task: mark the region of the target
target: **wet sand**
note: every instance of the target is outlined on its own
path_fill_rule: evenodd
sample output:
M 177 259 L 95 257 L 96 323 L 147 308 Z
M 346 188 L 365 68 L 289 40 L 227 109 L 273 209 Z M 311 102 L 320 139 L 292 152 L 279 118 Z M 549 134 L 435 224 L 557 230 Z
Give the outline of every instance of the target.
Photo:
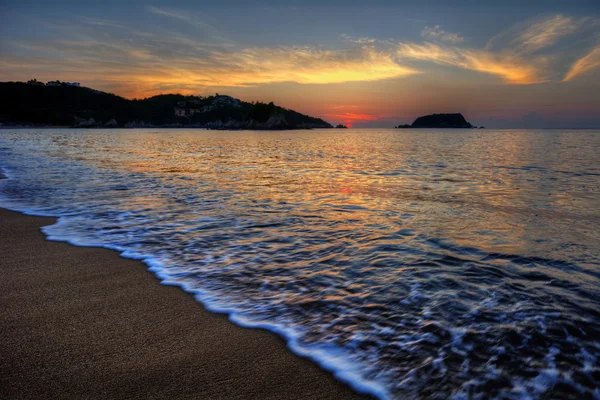
M 116 252 L 99 248 L 77 247 L 64 243 L 46 241 L 40 227 L 54 223 L 54 218 L 32 217 L 0 209 L 0 303 L 2 310 L 0 314 L 0 399 L 27 398 L 110 398 L 287 399 L 350 399 L 361 397 L 311 361 L 290 353 L 282 338 L 263 330 L 241 328 L 229 322 L 225 316 L 210 313 L 180 288 L 165 286 L 140 262 L 121 258 Z

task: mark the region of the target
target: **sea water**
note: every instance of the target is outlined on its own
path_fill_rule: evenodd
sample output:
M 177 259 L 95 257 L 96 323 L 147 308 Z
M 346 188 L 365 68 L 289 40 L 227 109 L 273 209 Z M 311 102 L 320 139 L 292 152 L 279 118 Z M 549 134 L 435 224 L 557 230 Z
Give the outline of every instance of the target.
M 0 167 L 7 179 L 0 180 L 0 206 L 32 214 L 60 217 L 56 224 L 42 228 L 48 238 L 79 245 L 108 247 L 145 262 L 165 284 L 179 285 L 213 311 L 228 313 L 233 323 L 266 328 L 283 335 L 294 352 L 311 358 L 357 390 L 382 398 L 600 398 L 600 130 L 322 130 L 281 132 L 174 130 L 0 130 Z

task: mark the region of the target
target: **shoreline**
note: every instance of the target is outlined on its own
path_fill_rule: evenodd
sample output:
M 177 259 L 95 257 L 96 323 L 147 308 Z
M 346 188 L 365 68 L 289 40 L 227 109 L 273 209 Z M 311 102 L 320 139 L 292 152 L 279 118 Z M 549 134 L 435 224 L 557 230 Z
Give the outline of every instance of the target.
M 178 287 L 161 285 L 159 279 L 140 261 L 120 257 L 118 252 L 103 248 L 74 246 L 67 243 L 47 240 L 40 228 L 55 223 L 56 218 L 31 216 L 0 208 L 0 251 L 3 255 L 2 269 L 6 278 L 0 284 L 4 312 L 0 320 L 0 326 L 5 334 L 0 349 L 2 359 L 0 384 L 8 398 L 62 397 L 225 398 L 323 398 L 334 399 L 365 398 L 312 361 L 292 353 L 283 338 L 267 330 L 241 327 L 229 321 L 226 315 L 209 312 L 189 294 Z
M 308 130 L 325 129 L 335 129 L 337 128 L 322 127 L 316 128 L 312 127 L 306 128 L 296 128 L 274 129 L 261 129 L 257 128 L 253 129 L 241 128 L 234 128 L 228 129 L 222 128 L 210 128 L 199 126 L 147 126 L 125 127 L 124 126 L 112 127 L 95 126 L 91 127 L 63 126 L 0 126 L 0 130 L 35 129 L 55 129 L 86 130 L 122 130 L 145 129 L 185 130 L 190 129 L 213 131 L 255 131 L 268 132 Z

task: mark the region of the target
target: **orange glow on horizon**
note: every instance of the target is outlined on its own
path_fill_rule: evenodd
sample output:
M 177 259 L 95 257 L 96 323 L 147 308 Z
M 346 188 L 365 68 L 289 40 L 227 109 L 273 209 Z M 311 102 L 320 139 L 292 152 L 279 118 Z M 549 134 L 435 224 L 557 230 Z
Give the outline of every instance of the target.
M 374 121 L 385 117 L 388 115 L 375 115 L 362 113 L 350 112 L 340 113 L 324 114 L 322 118 L 338 121 L 349 127 L 358 122 Z

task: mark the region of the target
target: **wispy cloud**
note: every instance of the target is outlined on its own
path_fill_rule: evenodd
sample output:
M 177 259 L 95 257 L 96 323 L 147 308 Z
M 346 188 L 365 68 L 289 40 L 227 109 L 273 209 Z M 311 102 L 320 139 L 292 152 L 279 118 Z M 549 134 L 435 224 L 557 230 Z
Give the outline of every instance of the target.
M 574 78 L 591 70 L 600 67 L 600 46 L 597 46 L 589 53 L 575 62 L 565 76 L 563 80 L 564 82 L 572 80 Z
M 224 41 L 228 41 L 230 40 L 220 35 L 222 35 L 219 29 L 204 20 L 206 19 L 182 10 L 152 6 L 146 6 L 146 11 L 156 15 L 184 22 L 194 27 L 199 28 L 216 38 Z
M 531 53 L 545 49 L 555 44 L 564 38 L 579 31 L 585 24 L 590 22 L 590 18 L 583 18 L 577 19 L 559 14 L 559 15 L 536 19 L 518 24 L 495 36 L 489 40 L 486 49 L 492 51 L 499 47 L 504 48 L 509 47 L 516 52 L 523 53 Z
M 172 9 L 160 8 L 155 6 L 146 6 L 147 11 L 154 14 L 171 18 L 176 19 L 197 27 L 204 28 L 215 29 L 213 26 L 190 14 L 183 11 Z
M 84 23 L 90 25 L 94 25 L 104 27 L 108 27 L 120 29 L 127 29 L 127 26 L 123 24 L 114 21 L 103 19 L 84 17 L 80 19 Z
M 545 81 L 539 66 L 529 60 L 524 59 L 515 54 L 509 52 L 496 54 L 484 50 L 462 49 L 455 47 L 444 46 L 432 43 L 418 44 L 405 44 L 403 43 L 398 45 L 398 55 L 402 58 L 410 58 L 431 61 L 438 64 L 445 65 L 449 65 L 461 68 L 495 75 L 500 77 L 508 83 L 513 84 L 526 84 L 539 83 Z
M 568 54 L 563 50 L 558 52 L 553 47 L 564 39 L 578 33 L 586 33 L 586 29 L 597 22 L 589 18 L 577 19 L 560 15 L 556 15 L 518 24 L 492 38 L 483 49 L 463 48 L 456 45 L 461 41 L 444 40 L 452 45 L 441 43 L 448 34 L 438 26 L 431 28 L 426 27 L 421 36 L 430 39 L 437 39 L 436 43 L 426 42 L 422 44 L 410 43 L 399 43 L 397 55 L 401 58 L 412 58 L 489 74 L 502 78 L 507 84 L 532 84 L 546 82 L 552 80 L 559 80 L 560 65 Z M 593 52 L 577 62 L 564 80 L 568 80 L 597 66 L 597 54 Z
M 418 73 L 416 69 L 403 66 L 397 63 L 389 52 L 379 51 L 370 47 L 363 47 L 356 49 L 333 50 L 317 48 L 309 47 L 286 47 L 271 49 L 266 48 L 245 49 L 238 52 L 214 54 L 215 58 L 222 64 L 229 66 L 226 76 L 222 77 L 221 85 L 238 85 L 279 82 L 287 81 L 306 84 L 315 84 L 336 83 L 360 81 L 371 81 L 401 77 Z
M 291 46 L 247 47 L 222 39 L 222 34 L 200 19 L 177 10 L 149 6 L 145 9 L 153 14 L 203 28 L 205 34 L 199 35 L 186 29 L 171 31 L 164 26 L 144 30 L 144 26 L 128 27 L 126 22 L 86 18 L 75 24 L 57 26 L 58 36 L 3 42 L 3 59 L 0 63 L 0 74 L 9 78 L 24 76 L 47 80 L 56 79 L 67 80 L 76 79 L 83 82 L 99 82 L 98 86 L 128 96 L 145 96 L 172 90 L 188 93 L 197 93 L 209 88 L 224 87 L 245 87 L 284 82 L 319 85 L 349 82 L 365 82 L 407 77 L 426 72 L 428 63 L 474 71 L 500 78 L 506 84 L 521 85 L 552 81 L 568 81 L 600 66 L 600 44 L 597 37 L 578 50 L 588 50 L 584 55 L 565 54 L 565 49 L 554 47 L 573 35 L 587 35 L 593 20 L 558 16 L 547 17 L 512 28 L 493 38 L 485 48 L 466 47 L 459 34 L 455 38 L 438 26 L 422 31 L 426 41 L 407 42 L 343 35 L 338 46 Z M 10 48 L 19 50 L 11 53 Z
M 204 35 L 210 38 L 213 42 L 229 46 L 234 46 L 235 44 L 232 40 L 228 38 L 217 28 L 199 16 L 185 11 L 171 8 L 166 8 L 147 5 L 145 8 L 147 12 L 170 19 L 183 22 L 202 31 Z
M 340 36 L 344 41 L 353 43 L 358 44 L 372 44 L 378 42 L 378 40 L 374 38 L 366 37 L 355 37 L 345 34 L 341 34 Z
M 0 71 L 9 75 L 28 73 L 44 80 L 65 79 L 74 75 L 81 81 L 94 81 L 103 80 L 124 95 L 133 96 L 151 95 L 168 90 L 196 93 L 210 87 L 243 87 L 282 82 L 293 82 L 301 84 L 323 84 L 379 80 L 402 77 L 418 73 L 417 69 L 401 65 L 396 59 L 393 51 L 377 49 L 371 46 L 364 46 L 341 49 L 324 48 L 315 46 L 285 46 L 273 48 L 236 48 L 216 45 L 182 35 L 168 36 L 137 32 L 124 42 L 116 37 L 77 35 L 77 39 L 47 39 L 37 43 L 17 42 L 10 43 L 16 48 L 27 49 L 37 55 L 29 58 L 29 65 L 19 57 L 7 57 L 0 67 Z
M 464 37 L 457 33 L 450 33 L 443 30 L 438 24 L 433 27 L 426 26 L 423 30 L 421 34 L 422 37 L 428 40 L 438 40 L 454 44 L 456 44 L 464 42 Z
M 413 42 L 398 42 L 342 35 L 343 41 L 366 46 L 395 48 L 397 59 L 405 64 L 411 60 L 428 61 L 440 65 L 446 65 L 496 76 L 508 84 L 526 85 L 561 80 L 565 64 L 569 58 L 568 49 L 555 47 L 571 37 L 588 37 L 598 22 L 590 17 L 576 18 L 560 15 L 553 15 L 522 22 L 493 37 L 484 48 L 468 48 L 463 45 L 464 39 L 460 34 L 447 32 L 439 25 L 424 28 L 420 35 L 427 40 L 421 43 Z M 566 80 L 596 67 L 596 53 L 592 53 L 577 62 L 567 76 Z
M 563 38 L 578 31 L 585 20 L 576 20 L 573 18 L 560 15 L 555 16 L 541 21 L 528 28 L 516 39 L 513 42 L 518 51 L 529 53 L 546 48 L 556 43 Z

